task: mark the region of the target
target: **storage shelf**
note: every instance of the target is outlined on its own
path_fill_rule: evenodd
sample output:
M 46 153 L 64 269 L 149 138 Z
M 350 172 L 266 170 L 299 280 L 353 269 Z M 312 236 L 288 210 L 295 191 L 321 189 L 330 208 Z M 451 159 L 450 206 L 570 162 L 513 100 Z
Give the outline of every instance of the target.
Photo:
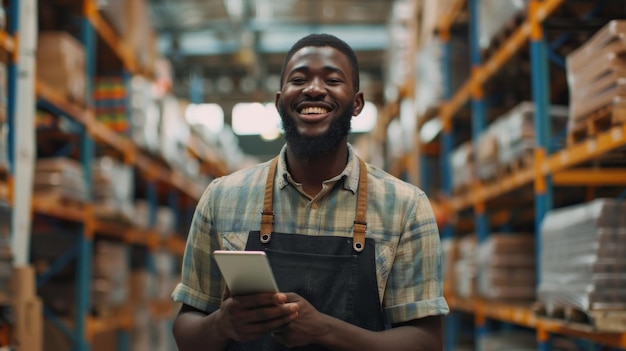
M 112 316 L 106 317 L 95 317 L 91 316 L 87 319 L 86 338 L 87 340 L 91 340 L 96 335 L 112 331 L 123 330 L 131 330 L 133 325 L 133 317 L 129 308 L 123 308 Z
M 437 28 L 440 33 L 449 33 L 451 27 L 454 22 L 461 11 L 467 0 L 454 0 L 449 6 L 449 10 L 442 15 L 437 23 Z
M 118 134 L 103 124 L 97 121 L 92 111 L 70 101 L 39 80 L 36 84 L 36 90 L 37 94 L 40 98 L 62 110 L 69 117 L 86 126 L 89 133 L 98 141 L 102 142 L 118 151 L 122 155 L 126 164 L 135 165 L 150 179 L 162 181 L 175 187 L 193 199 L 199 199 L 204 189 L 178 171 L 170 169 L 153 161 L 151 157 L 142 153 L 128 137 Z M 225 171 L 223 166 L 207 159 L 203 157 L 203 162 L 211 164 L 212 175 L 217 176 L 223 175 Z
M 97 33 L 121 60 L 126 70 L 134 74 L 140 73 L 139 68 L 130 48 L 127 44 L 124 43 L 119 36 L 113 29 L 99 14 L 95 0 L 84 0 L 84 14 L 94 28 Z
M 10 53 L 14 52 L 15 48 L 15 42 L 13 39 L 6 31 L 0 30 L 0 47 L 1 47 L 6 51 Z
M 557 175 L 555 182 L 558 184 L 560 172 L 565 172 L 572 167 L 590 160 L 626 145 L 626 125 L 618 125 L 599 135 L 555 153 L 539 164 L 538 170 L 535 162 L 530 167 L 498 180 L 489 185 L 477 184 L 468 192 L 452 198 L 449 205 L 451 209 L 458 211 L 468 208 L 477 203 L 481 203 L 503 195 L 524 185 L 530 184 L 534 180 L 538 173 L 542 175 Z M 597 181 L 602 181 L 604 177 L 613 175 L 618 176 L 623 173 L 608 173 L 597 175 Z M 616 178 L 617 184 L 624 184 L 624 178 Z M 588 178 L 588 182 L 594 182 L 594 178 Z
M 492 319 L 542 331 L 546 333 L 578 337 L 613 347 L 626 347 L 626 333 L 614 333 L 598 332 L 590 330 L 591 326 L 582 324 L 575 323 L 537 316 L 530 305 L 516 305 L 476 298 L 463 298 L 455 296 L 446 296 L 446 299 L 451 309 L 454 310 L 475 315 L 476 320 Z
M 74 202 L 70 205 L 57 197 L 54 197 L 46 195 L 39 195 L 35 194 L 32 199 L 32 208 L 35 213 L 45 215 L 56 218 L 79 223 L 86 223 L 88 218 L 89 209 L 87 204 L 83 204 L 76 202 Z
M 156 300 L 150 301 L 149 306 L 151 317 L 154 319 L 165 319 L 169 318 L 174 314 L 175 310 L 174 306 L 175 304 L 171 299 L 167 299 L 165 300 Z
M 443 120 L 450 120 L 472 96 L 472 93 L 478 91 L 480 86 L 489 79 L 514 55 L 526 44 L 531 35 L 531 24 L 536 21 L 541 22 L 556 10 L 560 6 L 567 0 L 545 0 L 539 4 L 535 12 L 531 12 L 527 18 L 513 33 L 504 43 L 485 63 L 478 67 L 474 67 L 471 76 L 456 93 L 451 100 L 442 105 L 441 116 Z

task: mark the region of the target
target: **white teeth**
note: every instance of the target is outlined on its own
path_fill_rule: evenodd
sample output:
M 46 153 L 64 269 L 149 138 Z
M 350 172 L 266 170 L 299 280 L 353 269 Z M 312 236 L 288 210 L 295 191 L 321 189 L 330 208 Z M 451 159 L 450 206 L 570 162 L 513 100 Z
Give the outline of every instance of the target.
M 324 114 L 328 112 L 327 109 L 320 107 L 307 107 L 302 109 L 301 114 Z

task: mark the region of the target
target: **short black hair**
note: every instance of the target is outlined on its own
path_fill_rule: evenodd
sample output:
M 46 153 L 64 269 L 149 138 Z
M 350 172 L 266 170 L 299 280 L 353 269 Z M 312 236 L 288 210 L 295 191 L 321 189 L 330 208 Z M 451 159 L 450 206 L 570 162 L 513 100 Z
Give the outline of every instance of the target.
M 336 49 L 342 53 L 347 57 L 352 68 L 353 84 L 355 92 L 358 92 L 360 83 L 359 74 L 359 69 L 357 57 L 352 48 L 344 41 L 333 35 L 323 33 L 319 34 L 310 34 L 297 41 L 290 49 L 286 55 L 281 69 L 280 82 L 281 90 L 284 83 L 286 65 L 296 52 L 305 47 L 323 47 L 327 46 Z

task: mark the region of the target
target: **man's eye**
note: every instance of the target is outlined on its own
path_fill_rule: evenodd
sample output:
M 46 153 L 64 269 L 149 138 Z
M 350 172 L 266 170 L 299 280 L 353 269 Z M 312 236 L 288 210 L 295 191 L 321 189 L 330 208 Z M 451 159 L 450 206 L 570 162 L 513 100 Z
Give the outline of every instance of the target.
M 306 80 L 306 79 L 298 77 L 294 78 L 292 78 L 291 81 L 293 84 L 301 84 L 307 81 Z
M 331 78 L 327 79 L 327 81 L 329 84 L 338 84 L 342 82 L 342 80 L 337 78 Z

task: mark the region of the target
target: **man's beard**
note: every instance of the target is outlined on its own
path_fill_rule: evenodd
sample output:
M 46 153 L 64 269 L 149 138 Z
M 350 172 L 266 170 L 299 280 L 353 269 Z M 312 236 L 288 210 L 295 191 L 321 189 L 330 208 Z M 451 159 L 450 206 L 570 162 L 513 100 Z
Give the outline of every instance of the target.
M 312 159 L 329 153 L 337 149 L 338 145 L 349 133 L 351 126 L 351 119 L 354 111 L 351 105 L 344 109 L 340 115 L 332 120 L 328 130 L 324 134 L 313 137 L 309 137 L 299 134 L 295 121 L 289 116 L 283 103 L 280 102 L 278 111 L 281 117 L 286 140 L 290 149 L 297 158 L 304 159 Z

